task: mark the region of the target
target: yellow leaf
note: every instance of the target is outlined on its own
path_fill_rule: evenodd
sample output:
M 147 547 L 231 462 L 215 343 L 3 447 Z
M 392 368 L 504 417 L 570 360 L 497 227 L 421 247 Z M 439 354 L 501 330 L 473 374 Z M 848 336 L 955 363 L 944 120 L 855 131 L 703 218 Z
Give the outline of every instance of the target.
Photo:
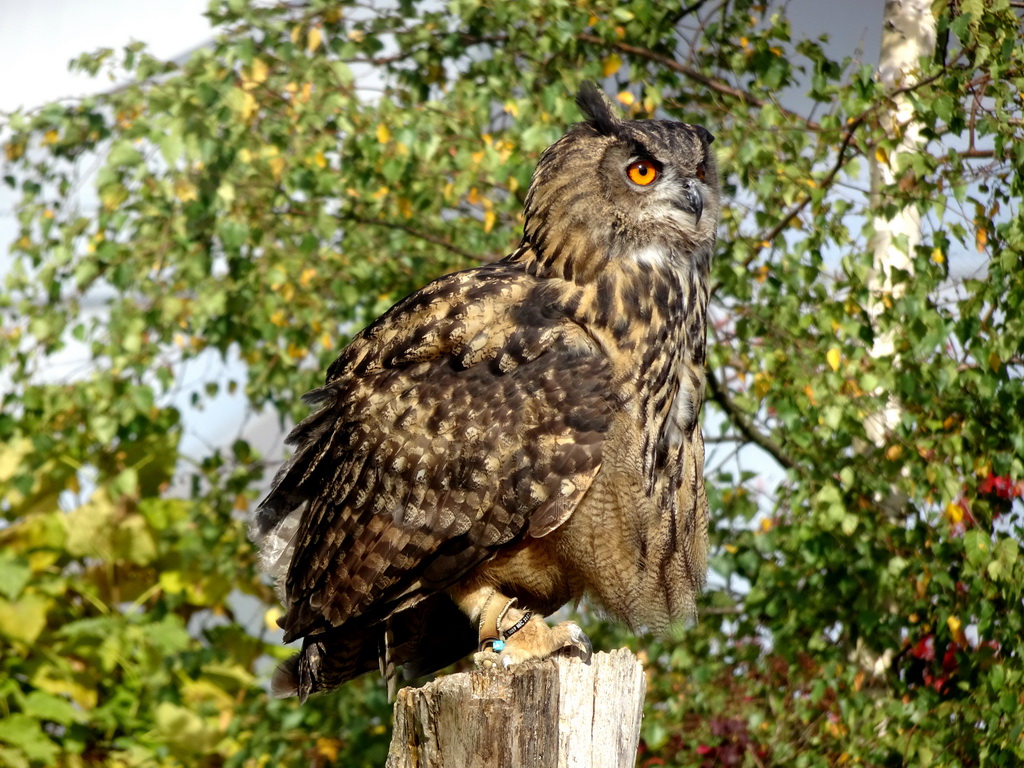
M 990 369 L 994 372 L 999 372 L 1001 365 L 1001 358 L 997 352 L 994 351 L 989 354 L 988 362 Z
M 323 151 L 319 151 L 315 153 L 313 158 L 313 162 L 317 167 L 322 169 L 326 167 L 327 161 L 325 155 Z
M 257 102 L 255 97 L 249 92 L 245 91 L 242 96 L 241 102 L 240 113 L 243 120 L 248 120 L 255 112 L 257 108 Z
M 320 338 L 320 343 L 323 348 L 327 350 L 333 349 L 334 345 L 333 339 L 328 332 L 324 331 Z
M 250 80 L 255 84 L 263 83 L 267 79 L 269 72 L 269 68 L 265 62 L 258 58 L 255 58 L 251 68 Z
M 14 161 L 20 158 L 24 154 L 25 144 L 21 143 L 9 143 L 4 146 L 5 157 L 9 161 Z
M 403 217 L 407 219 L 411 219 L 413 215 L 413 209 L 410 200 L 406 198 L 398 198 L 398 208 Z
M 955 642 L 958 644 L 962 644 L 965 640 L 961 620 L 956 616 L 952 615 L 948 617 L 946 622 Z
M 299 360 L 305 357 L 308 351 L 305 347 L 301 347 L 290 342 L 287 349 L 287 354 L 294 360 Z
M 519 117 L 519 110 L 518 106 L 515 101 L 506 101 L 503 107 L 503 111 L 513 117 Z
M 954 525 L 960 523 L 963 519 L 963 508 L 958 504 L 950 502 L 945 509 L 946 516 L 950 523 Z
M 294 26 L 290 34 L 290 39 L 293 44 L 298 44 L 302 31 L 300 26 Z
M 838 371 L 841 359 L 841 355 L 838 348 L 833 347 L 828 350 L 826 357 L 829 365 L 833 371 Z
M 987 231 L 984 227 L 979 227 L 976 232 L 976 248 L 979 253 L 984 251 L 987 243 Z
M 493 228 L 497 218 L 495 213 L 491 210 L 487 210 L 484 215 L 484 229 L 486 233 L 490 233 Z
M 738 548 L 734 545 L 730 544 L 726 544 L 724 547 L 727 552 L 731 554 L 734 554 L 738 552 Z
M 179 178 L 174 181 L 173 187 L 175 196 L 182 202 L 187 202 L 194 201 L 198 199 L 197 189 L 191 181 L 185 178 Z
M 51 145 L 55 143 L 59 140 L 59 132 L 55 129 L 51 129 L 44 134 L 42 141 L 43 145 Z
M 890 446 L 886 451 L 886 458 L 891 461 L 898 461 L 902 456 L 903 450 L 901 445 L 895 444 Z
M 276 181 L 281 179 L 286 163 L 285 158 L 278 156 L 270 159 L 268 162 L 273 177 Z
M 375 200 L 381 200 L 385 198 L 389 193 L 389 188 L 386 186 L 380 186 L 377 191 L 373 193 L 372 198 Z
M 387 144 L 391 138 L 391 133 L 388 127 L 383 123 L 378 123 L 376 130 L 376 135 L 377 141 L 381 144 Z
M 602 70 L 604 77 L 609 77 L 620 69 L 622 65 L 621 57 L 617 53 L 613 53 L 604 59 Z
M 760 371 L 754 374 L 753 385 L 755 394 L 759 399 L 765 397 L 771 389 L 771 385 L 772 379 L 771 375 Z
M 308 288 L 317 274 L 317 270 L 312 267 L 307 267 L 302 272 L 299 278 L 299 282 L 302 287 Z
M 627 91 L 622 91 L 617 96 L 617 100 L 621 103 L 627 106 L 632 105 L 635 101 L 635 97 L 631 92 Z
M 479 205 L 481 201 L 481 197 L 479 191 L 476 187 L 472 187 L 469 191 L 467 195 L 467 201 L 472 205 Z
M 945 257 L 943 253 L 940 248 L 937 247 L 932 250 L 931 259 L 934 263 L 939 264 L 944 263 Z
M 760 523 L 760 528 L 763 533 L 769 532 L 772 528 L 774 524 L 773 520 L 770 518 L 763 518 Z
M 309 30 L 307 41 L 307 49 L 309 53 L 315 52 L 320 46 L 322 42 L 322 33 L 319 27 L 314 27 Z
M 342 742 L 336 739 L 331 739 L 323 737 L 319 737 L 316 742 L 316 753 L 320 756 L 326 759 L 327 763 L 334 763 L 337 759 Z
M 875 158 L 877 162 L 881 165 L 889 166 L 889 159 L 887 151 L 883 147 L 877 146 L 875 152 Z

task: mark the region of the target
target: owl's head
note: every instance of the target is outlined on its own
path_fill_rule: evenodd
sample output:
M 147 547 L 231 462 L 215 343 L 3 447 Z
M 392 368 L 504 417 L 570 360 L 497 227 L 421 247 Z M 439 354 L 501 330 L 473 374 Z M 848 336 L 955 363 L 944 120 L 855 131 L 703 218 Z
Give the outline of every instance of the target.
M 705 270 L 714 241 L 720 210 L 720 191 L 710 132 L 701 126 L 662 120 L 623 120 L 595 85 L 586 82 L 576 100 L 587 120 L 574 126 L 543 153 L 533 177 L 526 203 L 525 238 L 554 270 L 569 261 L 570 269 L 592 271 L 610 260 L 679 268 L 694 267 L 697 259 Z

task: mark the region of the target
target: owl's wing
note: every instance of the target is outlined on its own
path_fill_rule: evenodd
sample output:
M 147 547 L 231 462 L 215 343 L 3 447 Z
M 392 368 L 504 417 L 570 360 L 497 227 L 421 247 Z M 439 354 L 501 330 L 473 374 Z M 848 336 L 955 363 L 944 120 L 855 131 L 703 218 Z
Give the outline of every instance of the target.
M 300 636 L 325 618 L 335 627 L 356 617 L 373 621 L 449 586 L 500 548 L 526 535 L 543 536 L 559 527 L 574 510 L 600 468 L 602 444 L 613 414 L 610 364 L 593 341 L 561 311 L 554 290 L 510 265 L 497 264 L 443 277 L 401 302 L 358 336 L 329 370 L 327 384 L 309 395 L 320 408 L 289 436 L 298 451 L 279 474 L 255 521 L 259 531 L 277 526 L 290 514 L 300 514 L 284 584 L 286 641 Z

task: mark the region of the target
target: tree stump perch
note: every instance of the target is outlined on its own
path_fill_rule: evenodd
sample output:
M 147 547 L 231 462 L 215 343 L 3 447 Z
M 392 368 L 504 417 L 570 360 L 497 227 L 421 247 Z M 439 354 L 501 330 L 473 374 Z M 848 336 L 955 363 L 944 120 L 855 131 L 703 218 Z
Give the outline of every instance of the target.
M 555 657 L 519 666 L 508 671 L 480 670 L 445 676 L 420 688 L 403 688 L 398 694 L 394 709 L 394 729 L 386 768 L 585 768 L 626 768 L 635 764 L 646 683 L 641 663 L 627 648 L 594 655 L 588 665 L 577 658 Z

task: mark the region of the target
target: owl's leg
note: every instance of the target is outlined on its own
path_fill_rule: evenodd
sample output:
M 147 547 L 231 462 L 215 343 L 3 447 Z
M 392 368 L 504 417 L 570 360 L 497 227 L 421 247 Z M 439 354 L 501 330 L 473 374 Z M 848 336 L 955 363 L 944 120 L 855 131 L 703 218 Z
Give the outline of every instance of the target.
M 474 655 L 474 662 L 483 669 L 498 666 L 506 668 L 533 658 L 543 658 L 566 649 L 588 661 L 592 653 L 592 647 L 588 637 L 575 623 L 567 621 L 551 627 L 539 616 L 517 606 L 515 598 L 509 598 L 489 586 L 468 591 L 456 596 L 456 601 L 478 624 L 479 651 Z

